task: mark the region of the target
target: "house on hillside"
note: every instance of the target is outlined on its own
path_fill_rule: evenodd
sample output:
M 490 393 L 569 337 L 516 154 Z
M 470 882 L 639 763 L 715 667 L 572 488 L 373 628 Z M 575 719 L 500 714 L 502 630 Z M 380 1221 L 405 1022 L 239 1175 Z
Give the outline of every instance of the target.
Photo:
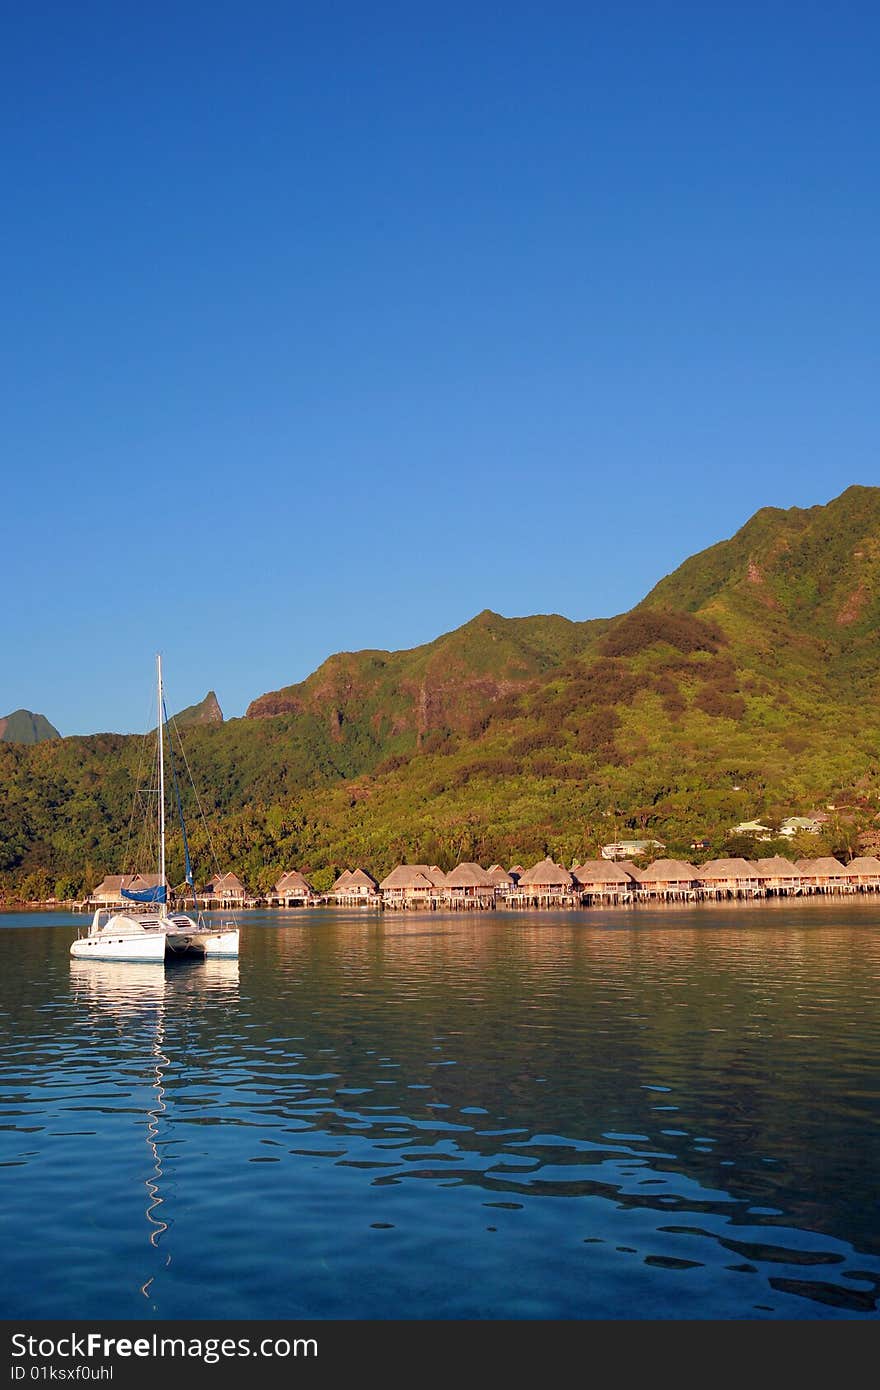
M 822 823 L 815 817 L 800 817 L 794 816 L 785 818 L 781 824 L 779 832 L 780 836 L 791 838 L 798 834 L 817 834 L 821 833 Z
M 645 839 L 643 840 L 628 840 L 615 842 L 602 846 L 600 851 L 602 859 L 611 860 L 627 860 L 646 855 L 655 850 L 663 850 L 665 845 L 655 839 Z
M 729 836 L 750 836 L 758 840 L 765 841 L 772 839 L 774 835 L 773 829 L 756 820 L 741 822 L 729 830 Z

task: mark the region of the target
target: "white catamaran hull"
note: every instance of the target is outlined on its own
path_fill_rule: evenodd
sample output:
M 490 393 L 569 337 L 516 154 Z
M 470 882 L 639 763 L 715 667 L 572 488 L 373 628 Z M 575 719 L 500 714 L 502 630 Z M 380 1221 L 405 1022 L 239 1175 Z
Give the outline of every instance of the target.
M 237 958 L 239 951 L 239 932 L 233 923 L 225 922 L 212 926 L 200 917 L 197 921 L 185 914 L 167 917 L 166 947 L 168 956 L 181 955 L 196 956 L 201 958 L 212 957 Z
M 166 946 L 165 933 L 160 931 L 149 935 L 145 933 L 129 936 L 102 932 L 77 939 L 71 944 L 70 951 L 71 956 L 78 959 L 92 959 L 97 961 L 164 962 Z
M 109 960 L 136 962 L 162 962 L 166 957 L 191 956 L 202 958 L 237 958 L 239 953 L 239 930 L 226 924 L 213 928 L 182 915 L 175 918 L 164 916 L 140 919 L 135 915 L 117 914 L 106 920 L 99 910 L 88 933 L 73 942 L 70 949 L 71 956 L 78 959 Z
M 202 958 L 237 958 L 239 953 L 239 931 L 233 920 L 211 926 L 199 916 L 198 922 L 184 913 L 176 915 L 167 908 L 168 889 L 166 875 L 164 739 L 164 728 L 167 721 L 163 692 L 161 655 L 157 659 L 157 811 L 158 871 L 156 884 L 134 890 L 132 878 L 127 889 L 124 876 L 120 881 L 121 898 L 140 906 L 109 915 L 100 908 L 96 911 L 89 932 L 72 943 L 69 954 L 76 959 L 139 962 L 165 961 L 166 956 L 188 955 Z M 186 881 L 196 899 L 179 789 L 177 795 L 184 844 Z
M 169 955 L 197 955 L 214 958 L 237 958 L 239 954 L 239 929 L 219 929 L 217 930 L 197 930 L 190 932 L 172 932 L 165 938 Z

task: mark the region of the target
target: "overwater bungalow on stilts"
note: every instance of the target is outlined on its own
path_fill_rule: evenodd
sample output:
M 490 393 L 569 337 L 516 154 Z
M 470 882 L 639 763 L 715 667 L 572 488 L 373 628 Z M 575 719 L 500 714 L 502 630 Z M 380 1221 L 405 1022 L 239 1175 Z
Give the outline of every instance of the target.
M 707 861 L 697 869 L 697 878 L 702 895 L 710 899 L 751 898 L 763 896 L 763 889 L 758 878 L 756 866 L 740 856 Z
M 354 870 L 345 869 L 334 884 L 329 894 L 337 906 L 375 906 L 379 904 L 381 897 L 377 880 L 360 867 Z
M 136 873 L 123 875 L 106 875 L 87 897 L 83 906 L 90 908 L 122 908 L 126 901 L 121 894 L 123 889 L 129 892 L 143 892 L 156 889 L 164 882 L 158 873 Z M 165 886 L 167 891 L 168 885 L 166 879 Z
M 584 906 L 596 903 L 617 904 L 631 901 L 636 885 L 634 877 L 621 863 L 606 859 L 595 859 L 574 865 L 571 871 L 575 892 Z
M 282 874 L 267 897 L 267 905 L 288 908 L 310 906 L 319 901 L 319 896 L 299 870 L 289 870 Z
M 465 862 L 458 865 L 446 875 L 443 887 L 443 895 L 444 905 L 454 910 L 466 909 L 477 910 L 493 909 L 495 905 L 495 884 L 491 875 L 477 863 Z
M 843 877 L 850 888 L 856 892 L 873 892 L 880 891 L 880 859 L 873 856 L 864 856 L 855 858 L 849 863 L 843 866 Z
M 688 862 L 671 859 L 661 859 L 653 863 L 641 872 L 639 880 L 640 897 L 665 901 L 690 901 L 695 899 L 701 894 L 697 868 Z
M 802 875 L 796 865 L 781 855 L 756 860 L 754 867 L 765 896 L 794 896 L 802 893 Z
M 234 873 L 228 872 L 217 875 L 198 892 L 197 899 L 199 906 L 205 909 L 218 909 L 227 910 L 248 905 L 250 899 L 246 888 Z
M 487 872 L 494 887 L 496 899 L 503 902 L 508 898 L 517 881 L 512 871 L 508 872 L 499 864 L 493 864 Z
M 801 874 L 803 891 L 812 894 L 826 894 L 848 891 L 844 867 L 835 857 L 823 857 L 815 859 L 799 859 L 796 863 L 796 867 Z
M 523 873 L 508 900 L 511 906 L 519 908 L 534 907 L 574 907 L 578 905 L 578 897 L 574 890 L 574 881 L 570 872 L 548 857 Z
M 401 864 L 395 867 L 381 882 L 379 886 L 382 893 L 383 906 L 387 909 L 438 908 L 442 903 L 442 891 L 446 876 L 438 866 Z

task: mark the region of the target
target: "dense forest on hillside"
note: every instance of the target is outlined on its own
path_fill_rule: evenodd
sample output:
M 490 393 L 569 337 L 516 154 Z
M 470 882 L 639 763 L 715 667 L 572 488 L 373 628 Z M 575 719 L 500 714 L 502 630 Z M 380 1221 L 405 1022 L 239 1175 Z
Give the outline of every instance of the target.
M 509 620 L 486 610 L 463 627 L 409 652 L 367 651 L 334 655 L 304 682 L 257 698 L 245 718 L 223 722 L 212 713 L 181 730 L 185 749 L 220 863 L 259 890 L 289 866 L 304 868 L 323 886 L 340 867 L 360 862 L 379 875 L 404 858 L 448 866 L 460 859 L 526 863 L 548 852 L 568 864 L 614 838 L 650 835 L 688 856 L 692 839 L 709 839 L 711 853 L 750 848 L 730 841 L 731 826 L 756 816 L 769 824 L 831 805 L 826 835 L 794 849 L 847 851 L 872 840 L 880 807 L 880 489 L 853 488 L 823 508 L 760 511 L 732 538 L 686 561 L 630 612 L 611 619 L 575 623 L 556 615 Z M 107 873 L 136 866 L 122 862 L 136 787 L 149 755 L 142 737 L 101 735 L 22 745 L 0 742 L 0 892 L 29 898 L 78 895 Z M 215 868 L 206 833 L 196 817 L 191 826 L 198 870 L 204 878 Z M 173 839 L 171 874 L 182 877 L 181 846 Z

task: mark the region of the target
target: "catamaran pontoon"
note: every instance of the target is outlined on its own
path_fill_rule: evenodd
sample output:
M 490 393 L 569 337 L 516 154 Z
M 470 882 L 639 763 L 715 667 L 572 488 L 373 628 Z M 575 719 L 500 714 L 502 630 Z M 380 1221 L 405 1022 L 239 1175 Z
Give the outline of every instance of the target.
M 239 952 L 239 931 L 235 921 L 222 921 L 216 926 L 204 919 L 198 911 L 187 836 L 179 790 L 177 797 L 183 840 L 186 882 L 191 889 L 197 920 L 184 913 L 168 913 L 165 856 L 165 798 L 164 733 L 167 717 L 164 703 L 161 656 L 157 656 L 158 710 L 157 762 L 158 766 L 158 882 L 142 890 L 120 888 L 121 897 L 134 903 L 132 909 L 114 912 L 97 910 L 87 933 L 78 937 L 70 947 L 71 956 L 81 959 L 110 960 L 138 962 L 163 961 L 167 956 L 237 957 Z

